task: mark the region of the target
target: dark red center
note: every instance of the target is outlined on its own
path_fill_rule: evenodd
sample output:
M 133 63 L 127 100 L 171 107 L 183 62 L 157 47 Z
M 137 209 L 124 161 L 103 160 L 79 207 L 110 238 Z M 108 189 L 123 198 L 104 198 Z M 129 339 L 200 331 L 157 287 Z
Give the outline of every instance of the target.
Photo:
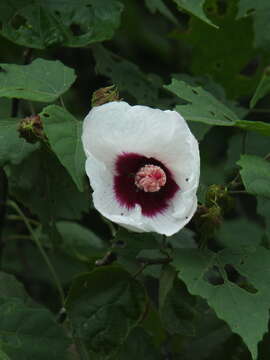
M 162 212 L 168 208 L 170 200 L 171 200 L 179 189 L 179 187 L 174 180 L 172 174 L 164 164 L 154 158 L 149 158 L 136 153 L 124 153 L 119 155 L 115 163 L 114 189 L 117 201 L 123 206 L 129 209 L 134 208 L 136 204 L 140 205 L 142 210 L 142 214 L 149 217 L 152 217 Z M 149 164 L 159 166 L 166 173 L 166 183 L 159 191 L 153 192 L 146 192 L 135 185 L 135 176 L 141 168 Z

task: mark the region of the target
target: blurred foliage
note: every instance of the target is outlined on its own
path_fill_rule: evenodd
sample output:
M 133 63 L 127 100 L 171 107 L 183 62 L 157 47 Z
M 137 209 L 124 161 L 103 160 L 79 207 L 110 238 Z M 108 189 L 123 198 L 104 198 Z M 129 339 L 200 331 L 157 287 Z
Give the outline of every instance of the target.
M 45 360 L 49 359 L 80 360 L 172 359 L 197 360 L 269 360 L 270 333 L 268 327 L 269 318 L 270 208 L 270 104 L 269 56 L 270 52 L 270 1 L 232 0 L 60 0 L 55 1 L 1 0 L 0 7 L 0 258 L 0 359 Z M 198 193 L 199 205 L 193 220 L 177 234 L 165 240 L 161 235 L 131 233 L 104 219 L 92 206 L 91 191 L 84 169 L 85 158 L 81 142 L 82 120 L 90 110 L 92 93 L 101 87 L 107 87 L 115 84 L 122 98 L 131 104 L 141 104 L 164 109 L 174 109 L 183 115 L 200 143 L 201 161 L 201 180 Z

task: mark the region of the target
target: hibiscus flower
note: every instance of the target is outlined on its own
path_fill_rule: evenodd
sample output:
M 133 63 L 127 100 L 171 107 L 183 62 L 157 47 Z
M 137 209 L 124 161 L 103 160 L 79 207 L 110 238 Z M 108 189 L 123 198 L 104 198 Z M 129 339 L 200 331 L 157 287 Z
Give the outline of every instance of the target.
M 117 223 L 130 230 L 141 232 L 155 232 L 169 236 L 177 232 L 189 222 L 197 208 L 197 200 L 196 193 L 199 181 L 200 165 L 200 159 L 197 141 L 191 132 L 185 120 L 176 111 L 154 109 L 146 106 L 131 106 L 127 103 L 122 101 L 114 101 L 93 108 L 84 120 L 82 138 L 84 149 L 87 157 L 86 164 L 86 170 L 93 192 L 93 201 L 96 208 L 103 216 Z

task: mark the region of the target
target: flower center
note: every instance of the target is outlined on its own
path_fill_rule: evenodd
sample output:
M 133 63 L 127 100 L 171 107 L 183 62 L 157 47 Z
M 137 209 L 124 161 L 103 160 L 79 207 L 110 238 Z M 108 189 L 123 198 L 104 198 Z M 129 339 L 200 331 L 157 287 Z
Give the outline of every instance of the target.
M 135 185 L 140 189 L 145 191 L 146 192 L 156 192 L 160 190 L 160 188 L 166 184 L 166 175 L 164 171 L 161 167 L 154 165 L 146 165 L 139 169 L 135 176 Z

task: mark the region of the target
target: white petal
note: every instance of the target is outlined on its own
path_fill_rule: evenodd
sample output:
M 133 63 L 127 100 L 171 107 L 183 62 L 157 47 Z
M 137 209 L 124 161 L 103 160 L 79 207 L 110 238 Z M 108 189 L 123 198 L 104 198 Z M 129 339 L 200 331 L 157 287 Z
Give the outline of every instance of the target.
M 177 232 L 189 222 L 197 207 L 196 191 L 198 186 L 200 170 L 200 162 L 198 144 L 188 127 L 186 122 L 177 112 L 154 109 L 144 106 L 131 106 L 124 102 L 112 102 L 95 108 L 85 117 L 82 138 L 85 151 L 87 156 L 86 168 L 93 190 L 93 199 L 95 207 L 107 218 L 133 231 L 154 231 L 169 236 Z M 129 152 L 134 152 L 149 157 L 153 157 L 162 162 L 172 173 L 174 178 L 180 189 L 171 201 L 170 206 L 161 214 L 151 217 L 143 216 L 139 204 L 130 210 L 120 205 L 115 196 L 113 188 L 114 167 L 117 156 Z
M 91 155 L 87 158 L 86 165 L 86 171 L 93 189 L 93 201 L 96 208 L 101 214 L 112 221 L 117 223 L 130 230 L 140 232 L 155 232 L 169 236 L 177 232 L 189 222 L 197 207 L 197 199 L 194 190 L 183 192 L 179 191 L 172 201 L 170 206 L 164 212 L 153 217 L 147 217 L 142 215 L 140 206 L 136 205 L 133 209 L 130 210 L 120 205 L 115 196 L 113 188 L 113 175 L 111 171 L 107 169 L 104 164 Z
M 193 186 L 194 163 L 198 168 L 198 162 L 199 154 L 197 141 L 191 133 L 185 121 L 177 112 L 168 110 L 164 111 L 144 106 L 131 106 L 125 102 L 111 102 L 101 106 L 93 108 L 87 116 L 84 121 L 83 133 L 82 138 L 87 157 L 91 153 L 98 159 L 109 165 L 115 161 L 116 157 L 124 152 L 133 152 L 141 154 L 148 157 L 153 157 L 161 161 L 173 172 L 178 183 L 181 179 L 180 187 L 186 188 L 186 184 L 181 182 L 185 178 L 190 177 L 192 181 L 188 182 Z
M 142 216 L 140 207 L 136 206 L 135 208 L 130 210 L 120 205 L 116 199 L 114 192 L 113 185 L 113 175 L 111 171 L 101 162 L 95 158 L 90 154 L 86 161 L 86 172 L 89 178 L 91 186 L 93 189 L 93 199 L 94 205 L 99 212 L 104 216 L 109 219 L 117 223 L 124 225 L 129 225 L 131 229 L 136 231 L 140 229 Z
M 166 235 L 166 236 L 170 236 L 176 233 L 184 227 L 191 219 L 195 212 L 197 208 L 197 198 L 198 197 L 194 196 L 189 199 L 188 207 L 186 203 L 183 210 L 178 215 L 174 210 L 173 206 L 171 206 L 163 213 L 165 214 L 160 214 L 152 218 L 148 219 L 148 227 L 146 231 L 150 231 L 155 232 Z M 181 203 L 181 207 L 183 207 L 183 203 Z

